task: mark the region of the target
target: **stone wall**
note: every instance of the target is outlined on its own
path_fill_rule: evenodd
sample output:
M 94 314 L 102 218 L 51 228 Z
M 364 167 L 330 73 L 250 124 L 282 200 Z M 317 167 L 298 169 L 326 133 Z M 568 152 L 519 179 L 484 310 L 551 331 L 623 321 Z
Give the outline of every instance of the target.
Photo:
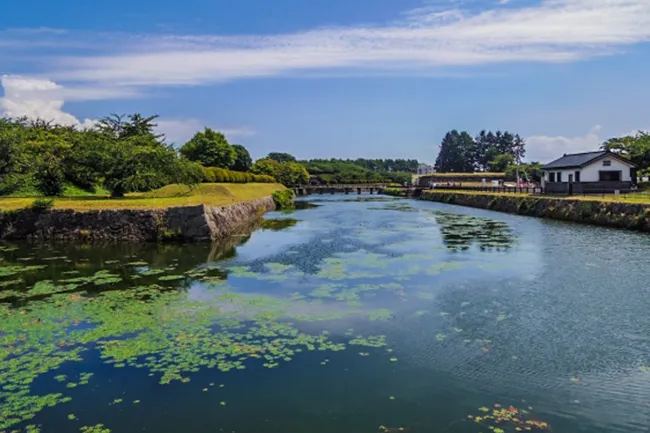
M 53 210 L 40 213 L 29 209 L 0 213 L 0 239 L 24 239 L 35 242 L 50 241 L 115 242 L 190 241 L 213 241 L 241 231 L 254 224 L 265 212 L 276 209 L 272 197 L 227 206 L 213 207 L 203 205 L 152 210 L 102 210 L 82 212 L 70 210 Z
M 443 192 L 425 191 L 422 196 L 423 200 L 440 202 L 530 216 L 605 226 L 650 232 L 650 205 L 615 202 L 611 202 L 530 196 L 511 196 L 492 194 L 482 194 Z

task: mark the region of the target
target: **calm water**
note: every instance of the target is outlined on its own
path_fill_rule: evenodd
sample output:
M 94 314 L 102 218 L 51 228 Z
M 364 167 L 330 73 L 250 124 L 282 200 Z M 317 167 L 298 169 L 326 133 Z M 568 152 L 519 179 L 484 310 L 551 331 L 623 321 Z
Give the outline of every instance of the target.
M 86 247 L 3 245 L 0 254 L 0 430 L 59 432 L 115 432 L 360 433 L 413 431 L 462 433 L 531 431 L 576 432 L 643 432 L 650 426 L 650 292 L 649 275 L 650 237 L 642 234 L 552 222 L 445 205 L 365 195 L 314 197 L 317 207 L 286 214 L 268 213 L 266 225 L 249 236 L 232 239 L 222 245 Z

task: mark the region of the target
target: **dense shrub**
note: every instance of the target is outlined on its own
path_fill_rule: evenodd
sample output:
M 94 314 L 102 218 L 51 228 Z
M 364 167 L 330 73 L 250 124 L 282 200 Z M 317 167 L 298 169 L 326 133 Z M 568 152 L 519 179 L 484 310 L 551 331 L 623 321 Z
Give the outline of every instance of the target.
M 294 203 L 295 195 L 292 189 L 286 189 L 281 191 L 276 191 L 271 194 L 277 209 L 291 209 L 295 207 Z
M 31 206 L 32 211 L 36 212 L 37 213 L 43 213 L 51 210 L 54 206 L 54 200 L 52 199 L 46 198 L 44 198 L 40 199 L 35 199 Z
M 276 181 L 272 176 L 234 171 L 215 167 L 206 167 L 204 170 L 204 175 L 203 182 L 208 183 L 272 183 Z

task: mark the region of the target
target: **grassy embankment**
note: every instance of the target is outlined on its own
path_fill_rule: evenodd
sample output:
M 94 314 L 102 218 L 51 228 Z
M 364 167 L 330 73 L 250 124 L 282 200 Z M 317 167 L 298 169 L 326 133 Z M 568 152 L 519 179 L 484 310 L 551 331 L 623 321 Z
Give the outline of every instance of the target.
M 520 197 L 530 197 L 545 198 L 588 201 L 605 202 L 630 203 L 635 204 L 650 204 L 650 192 L 642 192 L 623 194 L 616 196 L 612 194 L 589 195 L 585 196 L 581 195 L 574 195 L 568 196 L 564 195 L 536 194 L 531 194 L 504 192 L 453 190 L 431 190 L 441 194 L 454 194 L 477 195 L 499 196 Z
M 158 209 L 179 206 L 191 206 L 203 204 L 211 206 L 221 206 L 268 197 L 275 191 L 286 189 L 282 185 L 275 183 L 249 183 L 245 184 L 225 183 L 219 183 L 209 184 L 205 183 L 193 188 L 183 185 L 169 185 L 157 190 L 145 193 L 132 193 L 123 198 L 111 198 L 104 192 L 100 192 L 93 195 L 82 196 L 75 190 L 73 196 L 54 198 L 54 209 L 72 209 L 80 211 L 111 209 Z M 10 210 L 28 207 L 39 197 L 0 197 L 0 210 Z

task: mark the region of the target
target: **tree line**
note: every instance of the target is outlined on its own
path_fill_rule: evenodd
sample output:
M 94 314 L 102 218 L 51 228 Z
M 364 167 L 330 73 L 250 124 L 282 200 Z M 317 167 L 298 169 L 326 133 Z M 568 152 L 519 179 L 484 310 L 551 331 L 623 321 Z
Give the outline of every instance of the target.
M 89 192 L 104 188 L 114 197 L 122 197 L 127 193 L 153 190 L 172 183 L 195 184 L 205 181 L 230 182 L 255 182 L 277 181 L 286 185 L 308 182 L 309 176 L 303 165 L 296 162 L 281 162 L 266 158 L 253 163 L 248 150 L 242 145 L 230 144 L 222 133 L 207 128 L 197 133 L 178 150 L 171 144 L 166 143 L 164 135 L 156 133 L 156 116 L 145 117 L 138 113 L 129 115 L 110 115 L 101 119 L 93 128 L 80 129 L 40 120 L 0 118 L 0 194 L 60 196 L 71 186 Z
M 323 182 L 329 184 L 391 182 L 403 184 L 411 181 L 412 173 L 415 173 L 419 164 L 416 160 L 402 160 L 360 159 L 352 160 L 333 159 L 314 159 L 303 161 L 302 162 L 310 173 L 316 176 Z M 384 167 L 401 168 L 409 168 L 409 171 L 393 171 L 384 169 Z M 386 161 L 392 161 L 392 163 L 386 163 Z
M 510 166 L 520 162 L 525 155 L 525 140 L 520 136 L 507 131 L 482 131 L 474 137 L 465 131 L 452 130 L 446 133 L 440 144 L 440 149 L 435 164 L 436 172 L 470 172 L 481 171 L 504 172 Z

